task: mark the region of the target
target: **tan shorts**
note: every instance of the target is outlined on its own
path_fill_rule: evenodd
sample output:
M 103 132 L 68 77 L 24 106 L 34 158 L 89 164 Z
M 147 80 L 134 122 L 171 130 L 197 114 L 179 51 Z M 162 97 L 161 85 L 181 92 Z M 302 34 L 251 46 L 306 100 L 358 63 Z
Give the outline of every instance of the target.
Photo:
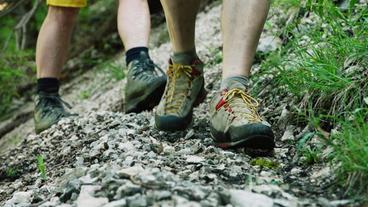
M 87 5 L 87 0 L 47 0 L 47 4 L 51 6 L 69 7 L 79 8 L 84 7 Z

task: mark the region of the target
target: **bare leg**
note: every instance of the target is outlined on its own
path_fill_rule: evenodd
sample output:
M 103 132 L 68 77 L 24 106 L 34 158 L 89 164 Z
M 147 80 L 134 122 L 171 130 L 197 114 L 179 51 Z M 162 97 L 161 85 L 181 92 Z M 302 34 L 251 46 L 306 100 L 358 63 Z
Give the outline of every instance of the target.
M 261 33 L 267 16 L 270 4 L 270 0 L 230 0 L 228 1 L 224 1 L 222 22 L 224 46 L 223 50 L 224 55 L 223 70 L 223 79 L 235 76 L 249 76 L 252 64 Z
M 150 19 L 150 14 L 147 0 L 119 0 L 118 21 L 118 27 L 119 33 L 121 38 L 124 43 L 125 50 L 127 51 L 132 48 L 137 47 L 147 47 L 148 45 L 151 24 Z
M 75 22 L 79 9 L 73 8 L 59 7 L 49 6 L 48 14 L 42 26 L 38 37 L 36 53 L 37 75 L 38 78 L 42 78 L 49 77 L 58 78 L 60 75 L 63 66 L 66 60 L 67 56 L 70 39 Z
M 170 37 L 173 50 L 174 53 L 179 53 L 191 51 L 195 50 L 195 25 L 196 15 L 198 11 L 200 3 L 200 0 L 161 0 L 164 9 Z

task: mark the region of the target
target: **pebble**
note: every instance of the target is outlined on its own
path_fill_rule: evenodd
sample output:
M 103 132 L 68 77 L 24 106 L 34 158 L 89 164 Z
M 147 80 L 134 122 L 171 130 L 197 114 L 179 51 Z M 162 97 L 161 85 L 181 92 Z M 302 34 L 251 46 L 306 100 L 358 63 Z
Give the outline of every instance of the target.
M 118 173 L 119 176 L 123 178 L 129 178 L 137 175 L 144 170 L 141 165 L 137 165 L 135 166 L 119 170 Z
M 119 200 L 110 202 L 110 203 L 104 205 L 103 207 L 126 207 L 127 203 L 126 199 L 121 199 Z
M 186 157 L 186 162 L 192 164 L 196 164 L 204 162 L 205 160 L 204 158 L 194 155 L 189 155 L 187 156 Z

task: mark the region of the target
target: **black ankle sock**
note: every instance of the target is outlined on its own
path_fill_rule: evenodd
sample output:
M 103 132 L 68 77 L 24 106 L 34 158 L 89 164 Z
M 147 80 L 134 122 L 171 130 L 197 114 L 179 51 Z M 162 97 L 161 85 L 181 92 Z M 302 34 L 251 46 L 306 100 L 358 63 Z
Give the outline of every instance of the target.
M 143 52 L 147 53 L 148 56 L 148 51 L 150 50 L 146 47 L 137 47 L 129 49 L 126 53 L 126 63 L 128 66 L 130 62 L 134 60 L 139 58 L 140 57 L 140 53 Z
M 44 93 L 58 93 L 59 91 L 59 80 L 56 78 L 39 78 L 37 81 L 37 93 L 43 92 Z

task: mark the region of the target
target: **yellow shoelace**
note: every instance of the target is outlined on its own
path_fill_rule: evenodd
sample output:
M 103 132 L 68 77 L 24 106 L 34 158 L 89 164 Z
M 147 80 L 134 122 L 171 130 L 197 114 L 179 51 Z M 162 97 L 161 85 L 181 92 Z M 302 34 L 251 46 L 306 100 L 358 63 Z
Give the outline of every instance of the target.
M 228 105 L 234 104 L 234 98 L 239 97 L 240 97 L 246 106 L 246 108 L 249 111 L 240 113 L 242 115 L 248 120 L 251 122 L 257 122 L 261 121 L 261 119 L 259 115 L 257 110 L 259 105 L 258 101 L 254 98 L 249 95 L 249 94 L 242 90 L 237 88 L 236 88 L 229 90 L 224 96 L 223 100 L 228 103 L 230 104 Z
M 166 96 L 167 99 L 165 108 L 167 113 L 175 113 L 178 111 L 185 99 L 188 95 L 188 91 L 189 91 L 191 87 L 192 71 L 193 70 L 191 66 L 187 65 L 175 64 L 173 64 L 169 66 L 168 73 L 169 81 L 168 90 Z M 188 78 L 188 85 L 185 90 L 177 91 L 176 89 L 176 85 L 177 79 L 182 75 L 186 75 Z

